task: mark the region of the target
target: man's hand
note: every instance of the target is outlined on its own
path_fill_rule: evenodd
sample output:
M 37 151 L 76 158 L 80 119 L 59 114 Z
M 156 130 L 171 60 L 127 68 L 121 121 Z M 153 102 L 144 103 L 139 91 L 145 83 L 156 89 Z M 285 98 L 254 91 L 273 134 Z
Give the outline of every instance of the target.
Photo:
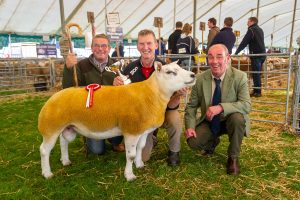
M 210 106 L 207 111 L 206 114 L 206 119 L 209 121 L 211 121 L 214 116 L 220 114 L 222 111 L 223 113 L 223 107 L 221 105 L 217 105 L 215 106 Z
M 176 91 L 175 95 L 181 97 L 179 96 L 183 96 L 187 94 L 188 90 L 189 87 L 186 87 L 181 89 L 177 91 Z
M 178 106 L 180 102 L 180 97 L 186 95 L 187 91 L 188 91 L 188 87 L 184 88 L 183 88 L 175 92 L 176 93 L 172 95 L 168 104 L 169 109 L 170 108 L 174 108 Z
M 69 53 L 66 58 L 66 67 L 70 69 L 71 68 L 76 65 L 78 61 L 77 62 L 77 58 L 76 55 L 73 53 Z
M 119 76 L 118 76 L 114 78 L 113 85 L 114 86 L 124 85 L 123 79 Z
M 185 135 L 187 139 L 191 137 L 196 137 L 194 138 L 198 137 L 196 135 L 196 131 L 192 128 L 190 128 L 185 131 Z

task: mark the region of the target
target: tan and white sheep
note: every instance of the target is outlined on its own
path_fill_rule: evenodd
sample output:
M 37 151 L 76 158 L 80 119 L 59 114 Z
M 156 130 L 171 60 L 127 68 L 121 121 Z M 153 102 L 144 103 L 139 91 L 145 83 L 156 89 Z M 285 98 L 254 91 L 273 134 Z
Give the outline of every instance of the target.
M 142 168 L 144 164 L 141 158 L 141 153 L 146 141 L 147 135 L 154 130 L 162 125 L 168 101 L 174 92 L 184 87 L 191 86 L 195 83 L 195 74 L 179 67 L 175 62 L 162 66 L 161 63 L 155 62 L 155 71 L 150 78 L 144 81 L 121 86 L 103 86 L 94 93 L 94 99 L 93 106 L 89 108 L 85 107 L 88 92 L 83 88 L 71 88 L 65 89 L 53 95 L 45 104 L 41 110 L 38 121 L 38 128 L 43 137 L 43 141 L 40 147 L 42 174 L 45 178 L 49 178 L 53 176 L 50 166 L 49 159 L 50 153 L 60 135 L 61 159 L 61 163 L 65 166 L 70 164 L 68 149 L 68 143 L 75 139 L 76 133 L 82 134 L 86 137 L 97 139 L 104 139 L 113 137 L 123 135 L 126 149 L 126 165 L 124 173 L 125 177 L 129 182 L 137 177 L 133 174 L 132 166 L 133 160 L 137 168 Z

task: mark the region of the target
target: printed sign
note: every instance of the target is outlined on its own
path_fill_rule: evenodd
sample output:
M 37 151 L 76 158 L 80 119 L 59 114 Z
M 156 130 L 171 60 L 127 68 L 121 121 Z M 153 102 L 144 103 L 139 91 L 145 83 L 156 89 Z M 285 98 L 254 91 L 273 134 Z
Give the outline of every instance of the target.
M 200 29 L 201 31 L 205 31 L 205 22 L 200 22 Z
M 120 25 L 119 13 L 117 12 L 115 13 L 108 13 L 107 16 L 107 24 L 110 26 L 115 26 L 115 27 Z
M 45 55 L 43 56 L 55 55 L 55 56 L 57 55 L 57 51 L 56 46 L 55 44 L 38 44 L 40 45 L 36 45 L 37 53 L 37 55 Z
M 154 27 L 158 27 L 162 28 L 163 26 L 163 18 L 161 17 L 154 17 Z
M 123 31 L 122 27 L 113 27 L 107 26 L 107 28 L 106 33 L 111 42 L 120 41 L 124 40 L 123 39 Z
M 87 12 L 88 23 L 94 23 L 94 12 Z

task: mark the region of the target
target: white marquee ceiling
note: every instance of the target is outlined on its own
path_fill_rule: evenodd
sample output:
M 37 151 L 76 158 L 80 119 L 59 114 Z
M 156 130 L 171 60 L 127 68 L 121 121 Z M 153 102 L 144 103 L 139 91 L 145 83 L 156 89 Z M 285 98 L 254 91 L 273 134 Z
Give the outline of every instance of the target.
M 64 0 L 64 12 L 67 22 L 71 22 L 79 24 L 85 32 L 90 32 L 91 29 L 87 21 L 87 11 L 94 11 L 95 19 L 95 23 L 97 32 L 105 32 L 105 2 L 107 3 L 106 8 L 106 12 L 119 12 L 121 26 L 125 37 L 136 38 L 138 31 L 145 28 L 149 28 L 154 30 L 157 35 L 157 29 L 153 27 L 153 21 L 154 17 L 163 17 L 163 27 L 161 30 L 161 35 L 165 40 L 171 34 L 174 28 L 174 7 L 176 12 L 175 21 L 179 20 L 185 23 L 193 23 L 193 5 L 194 0 L 95 0 Z M 60 5 L 59 0 L 0 0 L 0 33 L 11 33 L 39 35 L 42 34 L 60 34 L 61 21 L 60 14 Z M 224 18 L 229 16 L 233 17 L 234 21 L 233 29 L 241 31 L 241 37 L 243 37 L 247 30 L 247 19 L 251 16 L 256 16 L 257 9 L 257 0 L 197 0 L 196 15 L 196 37 L 201 41 L 202 36 L 199 30 L 199 25 L 200 21 L 206 22 L 210 17 L 214 17 L 219 21 L 223 22 Z M 273 46 L 289 47 L 294 5 L 295 0 L 260 0 L 259 17 L 259 24 L 263 29 L 265 33 L 265 42 L 268 47 L 271 43 L 271 34 L 274 33 Z M 299 2 L 297 4 L 294 28 L 293 41 L 294 47 L 298 47 L 295 41 L 300 34 L 300 7 Z M 204 41 L 206 41 L 208 31 L 207 26 L 204 35 Z M 217 24 L 223 27 L 223 23 Z M 173 5 L 176 1 L 176 7 Z

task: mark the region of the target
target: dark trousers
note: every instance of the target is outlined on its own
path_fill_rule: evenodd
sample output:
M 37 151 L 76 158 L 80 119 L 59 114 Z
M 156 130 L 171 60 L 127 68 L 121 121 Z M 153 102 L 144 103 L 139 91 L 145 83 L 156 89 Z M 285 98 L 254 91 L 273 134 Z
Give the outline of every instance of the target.
M 228 115 L 224 121 L 221 121 L 221 130 L 218 136 L 222 135 L 223 134 L 227 134 L 229 139 L 230 144 L 229 144 L 227 152 L 229 157 L 235 158 L 239 157 L 240 153 L 240 149 L 245 132 L 246 125 L 245 124 L 245 120 L 242 114 L 240 113 L 233 113 L 229 115 Z M 210 129 L 210 122 L 206 121 L 204 121 L 196 127 L 196 131 L 197 137 L 192 137 L 187 140 L 188 145 L 193 149 L 200 150 L 213 150 L 213 146 L 215 138 Z
M 252 59 L 251 57 L 251 61 L 252 71 L 255 73 L 252 73 L 253 82 L 254 86 L 253 92 L 256 93 L 261 94 L 261 76 L 262 66 L 265 60 L 265 58 L 257 58 L 253 57 Z

